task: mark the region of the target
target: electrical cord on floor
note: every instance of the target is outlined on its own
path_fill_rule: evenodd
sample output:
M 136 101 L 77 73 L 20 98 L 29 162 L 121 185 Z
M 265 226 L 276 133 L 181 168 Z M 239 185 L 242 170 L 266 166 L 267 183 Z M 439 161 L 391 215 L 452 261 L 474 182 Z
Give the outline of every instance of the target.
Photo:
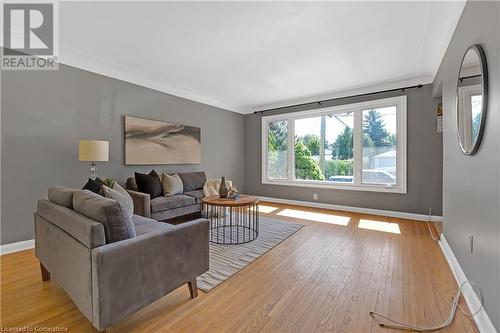
M 432 214 L 432 208 L 430 208 L 428 217 L 426 221 L 426 223 L 429 233 L 431 237 L 435 242 L 439 242 L 440 240 L 439 234 L 437 239 L 433 234 L 431 230 L 430 225 Z
M 436 326 L 424 327 L 401 322 L 390 318 L 374 311 L 370 311 L 370 315 L 379 323 L 379 326 L 392 329 L 407 330 L 411 330 L 419 332 L 430 332 L 442 329 L 448 326 L 452 323 L 456 313 L 457 308 L 467 317 L 473 317 L 481 311 L 484 305 L 484 300 L 481 288 L 473 282 L 467 280 L 461 283 L 455 296 L 451 297 L 452 303 L 451 309 L 448 318 L 441 324 Z M 459 301 L 462 294 L 462 289 L 468 283 L 472 288 L 476 288 L 478 290 L 480 301 L 480 306 L 474 313 L 468 313 L 460 306 Z M 431 231 L 430 224 L 432 213 L 432 209 L 430 209 L 428 218 L 426 222 L 428 230 L 432 239 L 436 242 L 440 242 L 440 239 L 435 238 Z M 377 318 L 383 318 L 387 323 L 383 322 Z
M 425 327 L 404 323 L 390 318 L 383 315 L 374 311 L 370 311 L 370 315 L 376 320 L 378 321 L 380 326 L 387 328 L 405 330 L 413 330 L 419 332 L 429 332 L 438 330 L 446 327 L 450 325 L 454 318 L 457 308 L 467 317 L 472 317 L 479 313 L 483 307 L 484 301 L 482 291 L 475 283 L 468 281 L 464 281 L 460 286 L 455 296 L 451 298 L 452 300 L 452 306 L 448 318 L 441 324 L 437 326 Z M 462 293 L 462 288 L 467 284 L 469 284 L 474 287 L 474 286 L 478 288 L 481 303 L 479 308 L 473 313 L 467 313 L 459 304 L 459 300 Z M 384 319 L 389 323 L 384 323 L 377 319 L 379 317 Z

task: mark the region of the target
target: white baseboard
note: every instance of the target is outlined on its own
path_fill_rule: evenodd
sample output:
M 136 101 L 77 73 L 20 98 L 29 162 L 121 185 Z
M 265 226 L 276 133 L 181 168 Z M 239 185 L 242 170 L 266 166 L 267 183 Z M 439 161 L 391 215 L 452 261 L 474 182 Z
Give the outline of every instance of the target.
M 464 282 L 468 280 L 459 263 L 453 253 L 446 239 L 442 233 L 441 236 L 441 240 L 439 244 L 446 259 L 459 286 Z M 490 319 L 484 307 L 473 317 L 480 332 L 489 333 L 495 333 L 497 332 Z M 465 284 L 462 291 L 463 296 L 471 312 L 477 311 L 481 305 L 480 299 L 476 294 L 470 284 Z
M 351 212 L 364 214 L 377 215 L 391 217 L 400 218 L 423 221 L 427 221 L 428 217 L 427 215 L 410 213 L 394 211 L 375 209 L 359 207 L 347 206 L 323 203 L 304 201 L 284 199 L 277 198 L 265 197 L 260 196 L 259 198 L 264 201 L 287 204 L 319 208 L 329 209 L 334 210 Z M 442 222 L 442 216 L 438 216 L 432 215 L 430 220 L 434 222 Z
M 8 254 L 11 253 L 25 250 L 34 248 L 35 244 L 35 240 L 31 238 L 31 240 L 22 241 L 8 244 L 0 245 L 0 255 Z

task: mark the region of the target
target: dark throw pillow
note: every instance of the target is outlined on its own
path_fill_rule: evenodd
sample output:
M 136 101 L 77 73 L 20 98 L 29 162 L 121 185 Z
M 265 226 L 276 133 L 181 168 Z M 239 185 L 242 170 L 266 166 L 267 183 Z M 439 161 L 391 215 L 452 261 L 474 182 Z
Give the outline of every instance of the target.
M 104 207 L 106 218 L 105 232 L 107 227 L 108 235 L 108 242 L 111 243 L 127 239 L 136 237 L 136 232 L 134 224 L 132 219 L 132 215 L 127 210 L 118 200 L 114 205 Z
M 86 183 L 82 189 L 83 190 L 88 190 L 97 194 L 99 194 L 103 185 L 102 181 L 99 177 L 94 180 L 90 178 L 89 178 L 87 183 Z
M 140 192 L 149 194 L 151 199 L 158 197 L 163 195 L 163 190 L 159 175 L 157 173 L 154 169 L 148 174 L 146 174 L 135 172 L 135 178 L 139 193 Z

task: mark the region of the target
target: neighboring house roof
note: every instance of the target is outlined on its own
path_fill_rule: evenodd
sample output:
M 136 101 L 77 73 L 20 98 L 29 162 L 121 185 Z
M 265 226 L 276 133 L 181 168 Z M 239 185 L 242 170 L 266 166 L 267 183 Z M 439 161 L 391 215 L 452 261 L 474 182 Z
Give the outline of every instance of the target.
M 392 150 L 381 154 L 375 155 L 374 158 L 395 158 L 396 156 L 396 150 Z

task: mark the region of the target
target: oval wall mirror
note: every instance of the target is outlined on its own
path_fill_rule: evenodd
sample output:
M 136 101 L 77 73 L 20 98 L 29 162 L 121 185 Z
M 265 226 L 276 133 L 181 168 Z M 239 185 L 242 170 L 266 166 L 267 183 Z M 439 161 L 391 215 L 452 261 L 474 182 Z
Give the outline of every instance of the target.
M 483 134 L 486 119 L 488 86 L 488 74 L 485 53 L 481 46 L 476 44 L 469 47 L 466 52 L 462 60 L 457 83 L 457 130 L 460 146 L 464 154 L 471 155 L 476 153 L 479 148 Z

